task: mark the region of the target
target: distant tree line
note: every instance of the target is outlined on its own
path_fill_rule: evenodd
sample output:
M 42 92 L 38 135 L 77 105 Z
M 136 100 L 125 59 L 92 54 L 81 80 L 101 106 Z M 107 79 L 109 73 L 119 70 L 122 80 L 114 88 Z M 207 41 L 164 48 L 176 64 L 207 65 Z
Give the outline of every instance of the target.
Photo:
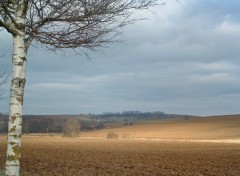
M 23 128 L 22 126 L 23 133 L 61 133 L 63 130 L 64 125 L 67 120 L 73 117 L 69 117 L 55 116 L 54 117 L 48 116 L 39 116 L 29 115 L 23 117 Z M 100 129 L 105 127 L 105 123 L 101 121 L 97 120 L 87 119 L 79 119 L 79 121 L 78 122 L 81 130 L 91 130 Z M 8 124 L 8 120 L 7 116 L 0 115 L 0 132 L 7 132 Z
M 106 113 L 98 115 L 90 114 L 86 115 L 82 114 L 80 115 L 27 115 L 23 116 L 23 133 L 62 133 L 64 125 L 67 120 L 72 118 L 77 119 L 80 126 L 80 130 L 82 131 L 102 129 L 115 124 L 121 124 L 127 126 L 131 126 L 138 122 L 138 121 L 151 120 L 165 119 L 181 117 L 185 118 L 189 116 L 183 115 L 176 115 L 166 114 L 162 112 L 147 112 L 143 113 L 138 111 L 125 111 L 121 113 Z M 8 115 L 0 113 L 0 132 L 7 132 L 8 120 Z
M 23 128 L 23 133 L 58 133 L 63 131 L 64 127 L 65 124 L 68 119 L 69 118 L 63 118 L 53 117 L 55 118 L 49 117 L 41 117 L 36 118 L 32 117 L 34 118 L 23 118 L 24 123 Z M 80 119 L 80 120 L 76 122 L 80 124 L 78 124 L 81 128 L 79 129 L 84 130 L 91 130 L 104 128 L 104 123 L 100 121 L 92 120 L 88 120 Z

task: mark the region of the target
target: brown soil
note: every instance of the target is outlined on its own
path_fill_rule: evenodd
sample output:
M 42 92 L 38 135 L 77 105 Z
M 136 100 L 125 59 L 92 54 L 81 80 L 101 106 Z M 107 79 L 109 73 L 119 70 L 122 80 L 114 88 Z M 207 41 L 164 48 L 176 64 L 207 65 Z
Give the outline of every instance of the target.
M 240 143 L 231 143 L 191 142 L 182 140 L 205 140 L 218 140 L 233 139 L 240 140 L 239 125 L 239 118 L 213 120 L 209 118 L 204 120 L 199 119 L 178 121 L 137 124 L 135 126 L 113 129 L 121 135 L 128 134 L 129 138 L 115 139 L 106 139 L 106 133 L 110 130 L 105 130 L 86 133 L 82 133 L 82 137 L 74 138 L 64 138 L 60 136 L 41 136 L 27 135 L 23 136 L 23 141 L 21 165 L 21 176 L 95 176 L 97 175 L 102 176 L 113 175 L 122 176 L 126 175 L 133 176 L 166 176 L 170 175 L 175 176 L 240 176 Z M 4 164 L 6 149 L 6 138 L 0 135 L 0 169 L 4 168 Z M 139 140 L 139 138 L 164 139 L 175 139 L 171 141 L 157 140 Z M 91 139 L 83 137 L 93 137 Z M 103 137 L 100 139 L 96 138 Z
M 23 145 L 21 165 L 21 176 L 58 176 L 103 175 L 101 176 L 110 175 L 134 175 L 138 176 L 142 175 L 146 176 L 177 175 L 184 175 L 195 176 L 206 175 L 219 176 L 223 175 L 230 176 L 235 176 L 240 175 L 240 144 L 206 143 L 176 142 L 137 141 L 129 140 L 111 140 L 103 139 L 99 140 L 76 138 L 69 139 L 58 137 L 23 137 L 24 145 Z M 6 146 L 1 144 L 0 153 L 0 168 L 4 167 L 5 152 Z

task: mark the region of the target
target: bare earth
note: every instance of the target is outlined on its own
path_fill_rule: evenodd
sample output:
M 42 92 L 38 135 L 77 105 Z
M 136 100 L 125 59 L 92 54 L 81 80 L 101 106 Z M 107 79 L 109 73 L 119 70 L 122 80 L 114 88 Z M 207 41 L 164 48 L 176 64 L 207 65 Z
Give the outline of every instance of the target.
M 76 138 L 63 138 L 60 136 L 49 136 L 27 135 L 23 136 L 23 140 L 22 159 L 21 163 L 22 167 L 21 176 L 63 176 L 98 175 L 103 176 L 107 175 L 152 176 L 184 175 L 195 176 L 240 176 L 240 116 L 227 118 L 212 118 L 188 120 L 184 120 L 137 124 L 133 126 L 113 129 L 82 133 L 80 137 Z M 0 135 L 0 168 L 4 168 L 4 164 L 6 148 L 6 138 Z M 113 131 L 119 134 L 120 139 L 106 139 L 106 135 L 108 131 Z

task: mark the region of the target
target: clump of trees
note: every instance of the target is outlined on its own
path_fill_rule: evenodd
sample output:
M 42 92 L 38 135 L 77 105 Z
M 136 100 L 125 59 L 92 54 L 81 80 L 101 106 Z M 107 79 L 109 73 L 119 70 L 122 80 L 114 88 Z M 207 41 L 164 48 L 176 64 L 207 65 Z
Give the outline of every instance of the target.
M 63 127 L 63 136 L 66 137 L 75 137 L 79 136 L 80 132 L 80 124 L 78 120 L 74 119 L 68 119 L 65 123 Z
M 81 130 L 92 130 L 103 129 L 105 126 L 103 121 L 91 120 L 80 120 L 81 128 Z

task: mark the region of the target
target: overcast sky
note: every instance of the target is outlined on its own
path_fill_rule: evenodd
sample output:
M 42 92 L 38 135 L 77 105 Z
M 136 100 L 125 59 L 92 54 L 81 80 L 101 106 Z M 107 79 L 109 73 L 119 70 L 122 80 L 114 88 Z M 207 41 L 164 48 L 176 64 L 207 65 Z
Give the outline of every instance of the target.
M 148 12 L 138 13 L 138 17 L 147 17 L 148 20 L 138 22 L 126 28 L 120 37 L 124 42 L 112 45 L 102 51 L 104 53 L 89 53 L 92 59 L 88 60 L 84 55 L 76 55 L 72 53 L 68 53 L 64 56 L 54 54 L 41 48 L 37 49 L 33 47 L 29 51 L 27 67 L 27 80 L 25 96 L 24 114 L 69 114 L 115 112 L 132 110 L 147 111 L 162 111 L 168 113 L 203 115 L 232 114 L 240 113 L 240 0 L 181 0 L 184 8 L 174 0 L 165 0 L 165 5 L 152 9 L 155 13 Z M 0 60 L 2 67 L 10 72 L 11 52 L 12 42 L 10 37 L 2 32 L 0 42 L 0 51 L 5 54 Z M 9 98 L 0 101 L 0 112 L 8 112 Z M 6 85 L 5 95 L 9 95 L 9 85 Z

